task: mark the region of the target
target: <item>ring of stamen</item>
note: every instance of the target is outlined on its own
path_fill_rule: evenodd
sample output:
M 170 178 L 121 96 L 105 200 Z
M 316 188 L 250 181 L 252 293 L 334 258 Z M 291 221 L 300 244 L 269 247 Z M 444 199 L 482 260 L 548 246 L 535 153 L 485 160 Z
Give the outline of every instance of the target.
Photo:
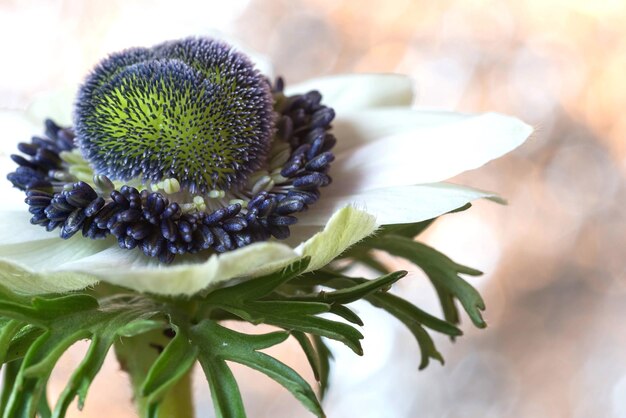
M 120 248 L 131 249 L 139 248 L 148 256 L 170 263 L 176 255 L 210 250 L 224 252 L 270 238 L 285 239 L 290 235 L 289 227 L 297 222 L 297 214 L 316 202 L 320 196 L 320 189 L 332 182 L 327 172 L 334 157 L 331 151 L 336 141 L 330 130 L 335 112 L 321 103 L 322 96 L 316 91 L 288 97 L 283 94 L 283 81 L 279 78 L 272 89 L 277 127 L 269 153 L 262 168 L 248 177 L 246 185 L 232 190 L 211 190 L 203 194 L 188 193 L 182 196 L 176 186 L 177 179 L 169 178 L 140 191 L 141 185 L 117 185 L 105 175 L 97 173 L 92 177 L 76 150 L 75 137 L 71 129 L 60 127 L 50 120 L 46 120 L 46 137 L 33 137 L 32 142 L 19 144 L 18 149 L 29 158 L 18 155 L 11 156 L 20 167 L 7 177 L 17 187 L 26 191 L 26 202 L 32 215 L 31 223 L 45 227 L 49 231 L 60 228 L 60 236 L 66 239 L 81 231 L 83 236 L 99 240 L 110 235 L 116 236 Z

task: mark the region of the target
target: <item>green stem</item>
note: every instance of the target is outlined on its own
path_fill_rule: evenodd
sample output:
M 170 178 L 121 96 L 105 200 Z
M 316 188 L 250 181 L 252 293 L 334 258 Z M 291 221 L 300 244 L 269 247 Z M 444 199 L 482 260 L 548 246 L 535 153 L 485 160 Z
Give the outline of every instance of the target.
M 133 389 L 135 405 L 141 418 L 194 418 L 191 378 L 192 369 L 184 375 L 164 396 L 159 403 L 159 409 L 156 415 L 151 414 L 149 400 L 141 395 L 141 388 L 150 368 L 158 356 L 161 349 L 166 346 L 170 339 L 157 330 L 130 338 L 123 338 L 115 343 L 115 351 L 121 366 L 129 375 Z
M 194 418 L 194 411 L 192 391 L 192 368 L 168 391 L 161 403 L 159 411 L 158 418 Z

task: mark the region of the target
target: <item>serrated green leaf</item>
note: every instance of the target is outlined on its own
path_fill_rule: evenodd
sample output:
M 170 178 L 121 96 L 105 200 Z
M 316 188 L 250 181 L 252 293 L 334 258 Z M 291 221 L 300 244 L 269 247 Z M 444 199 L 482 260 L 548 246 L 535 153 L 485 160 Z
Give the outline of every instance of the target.
M 79 330 L 68 334 L 54 334 L 48 331 L 35 340 L 27 352 L 25 356 L 15 382 L 13 389 L 3 416 L 4 418 L 23 417 L 33 417 L 37 411 L 48 379 L 54 365 L 63 352 L 75 342 L 89 334 L 87 332 Z
M 372 293 L 387 289 L 394 283 L 407 275 L 407 271 L 397 271 L 378 278 L 373 280 L 364 280 L 349 287 L 330 292 L 320 292 L 316 295 L 314 295 L 292 298 L 292 300 L 314 300 L 319 302 L 328 303 L 347 304 L 361 299 Z
M 35 340 L 45 332 L 44 328 L 39 328 L 32 325 L 26 325 L 21 329 L 11 341 L 6 353 L 5 362 L 11 362 L 15 360 L 21 360 L 26 354 L 26 353 Z
M 440 291 L 445 293 L 459 300 L 475 325 L 481 328 L 486 326 L 481 314 L 485 307 L 484 301 L 478 292 L 467 282 L 458 275 L 465 274 L 475 276 L 482 274 L 480 271 L 455 263 L 445 255 L 426 245 L 404 237 L 390 235 L 381 237 L 377 240 L 372 241 L 372 246 L 385 251 L 393 255 L 399 256 L 412 262 L 421 268 Z
M 0 365 L 4 363 L 12 340 L 16 335 L 25 325 L 23 322 L 16 320 L 5 318 L 0 318 Z
M 67 409 L 75 397 L 78 396 L 78 408 L 82 410 L 88 389 L 91 383 L 100 369 L 113 342 L 113 338 L 109 337 L 102 337 L 98 335 L 93 335 L 90 346 L 83 360 L 74 372 L 56 404 L 53 416 L 55 418 L 61 418 L 65 416 Z
M 86 294 L 73 294 L 50 298 L 34 297 L 31 303 L 34 309 L 38 312 L 40 316 L 44 316 L 49 319 L 64 315 L 76 313 L 89 310 L 97 309 L 100 306 L 96 298 Z
M 219 415 L 225 417 L 244 417 L 241 402 L 241 398 L 233 377 L 224 361 L 233 361 L 248 366 L 265 374 L 280 384 L 288 390 L 310 411 L 319 417 L 325 417 L 322 409 L 310 385 L 292 369 L 269 355 L 256 351 L 279 343 L 285 340 L 289 334 L 282 332 L 277 332 L 261 335 L 248 335 L 236 332 L 223 327 L 213 321 L 205 319 L 191 328 L 190 335 L 195 345 L 199 347 L 199 359 L 211 386 L 213 399 L 219 405 Z M 231 388 L 227 392 L 220 388 L 220 384 Z
M 230 369 L 225 361 L 206 355 L 201 355 L 199 361 L 208 381 L 217 418 L 246 418 L 245 410 L 238 385 Z
M 271 274 L 265 277 L 241 283 L 227 288 L 217 290 L 208 295 L 202 303 L 205 307 L 201 309 L 202 317 L 207 317 L 212 310 L 219 309 L 233 314 L 248 322 L 255 324 L 264 323 L 277 326 L 290 331 L 298 331 L 317 334 L 343 342 L 356 353 L 362 355 L 360 341 L 363 337 L 361 333 L 351 326 L 339 322 L 321 318 L 315 315 L 331 311 L 331 304 L 310 300 L 303 300 L 296 298 L 292 300 L 274 292 L 278 287 L 301 275 L 306 269 L 308 265 L 308 258 L 301 258 L 283 271 Z
M 315 347 L 318 358 L 319 368 L 320 397 L 323 399 L 328 389 L 329 385 L 330 363 L 330 359 L 333 358 L 332 354 L 324 342 L 322 338 L 316 335 L 312 335 L 312 340 Z
M 420 369 L 426 368 L 431 358 L 438 360 L 443 364 L 443 358 L 436 348 L 432 339 L 422 325 L 426 325 L 437 331 L 445 333 L 449 335 L 460 335 L 461 331 L 452 325 L 433 316 L 423 311 L 407 301 L 394 295 L 387 293 L 379 292 L 365 296 L 365 299 L 373 305 L 385 310 L 403 323 L 416 339 L 421 353 L 421 358 Z M 368 282 L 365 279 L 344 277 L 340 279 L 336 279 L 328 282 L 327 285 L 331 287 L 342 288 L 350 288 L 355 283 Z
M 22 359 L 18 359 L 7 363 L 3 365 L 4 373 L 2 385 L 2 390 L 0 394 L 0 412 L 2 415 L 6 408 L 11 394 L 12 388 L 14 387 L 18 373 L 21 367 Z
M 434 330 L 454 337 L 462 334 L 461 330 L 449 323 L 431 315 L 415 306 L 411 303 L 399 297 L 389 293 L 380 291 L 367 294 L 363 299 L 369 302 L 374 306 L 385 310 L 403 323 L 411 332 L 417 340 L 422 356 L 420 368 L 427 367 L 430 358 L 443 362 L 442 356 L 436 349 L 432 340 L 424 328 L 426 326 Z M 325 271 L 306 275 L 300 280 L 308 286 L 314 283 L 336 289 L 341 292 L 366 284 L 372 280 L 349 277 L 330 271 Z
M 52 414 L 50 406 L 47 397 L 47 380 L 44 384 L 44 388 L 43 389 L 42 394 L 39 399 L 38 412 L 38 414 L 39 418 L 51 418 L 51 414 Z
M 68 314 L 96 308 L 98 304 L 97 300 L 89 295 L 79 294 L 50 298 L 34 297 L 30 299 L 15 295 L 13 295 L 5 289 L 0 290 L 0 314 L 9 318 L 20 320 L 31 324 L 44 325 L 56 317 Z
M 331 308 L 330 313 L 332 313 L 343 318 L 344 319 L 349 322 L 361 326 L 365 325 L 364 324 L 360 317 L 350 309 L 343 305 L 333 305 Z
M 319 382 L 321 378 L 321 373 L 322 373 L 318 354 L 317 353 L 313 344 L 309 338 L 305 333 L 298 331 L 294 331 L 290 333 L 297 341 L 301 347 L 309 363 L 314 374 L 315 379 Z
M 251 316 L 256 317 L 263 318 L 263 323 L 274 325 L 290 331 L 294 330 L 319 335 L 342 342 L 357 354 L 362 356 L 363 352 L 360 341 L 364 337 L 360 332 L 351 326 L 340 322 L 330 320 L 313 315 L 307 314 L 298 314 L 292 311 L 291 315 L 285 315 L 266 301 L 262 302 L 247 303 L 246 308 Z
M 421 360 L 419 368 L 421 370 L 427 367 L 431 358 L 438 360 L 442 364 L 444 364 L 444 360 L 442 355 L 436 348 L 434 342 L 426 330 L 421 325 L 414 323 L 408 323 L 410 324 L 405 324 L 414 336 L 417 339 L 421 354 Z
M 445 318 L 449 323 L 454 324 L 460 324 L 460 314 L 455 302 L 455 296 L 449 292 L 437 283 L 433 283 L 433 288 L 434 286 L 436 292 Z
M 422 310 L 408 301 L 388 292 L 378 292 L 366 296 L 364 299 L 374 306 L 385 310 L 394 316 L 400 315 L 411 320 L 419 323 L 431 329 L 453 337 L 462 335 L 462 331 L 452 324 L 436 317 Z M 345 289 L 354 286 L 354 283 L 363 283 L 369 281 L 366 279 L 336 275 L 333 279 L 325 282 L 325 286 L 338 289 Z
M 450 323 L 442 320 L 420 309 L 416 306 L 404 299 L 392 294 L 387 293 L 374 295 L 367 299 L 373 306 L 382 308 L 394 316 L 400 319 L 399 317 L 406 318 L 404 322 L 412 321 L 423 325 L 428 328 L 453 337 L 462 335 L 462 331 L 458 328 Z
M 177 332 L 172 341 L 168 344 L 149 370 L 141 388 L 141 392 L 142 396 L 149 397 L 152 403 L 156 403 L 177 381 L 189 371 L 195 362 L 199 351 L 198 347 L 191 344 L 187 336 L 181 332 Z
M 158 329 L 163 329 L 165 326 L 165 322 L 157 320 L 142 319 L 131 322 L 125 325 L 118 329 L 116 334 L 121 337 L 132 337 L 136 335 L 146 333 Z
M 54 417 L 63 417 L 74 396 L 79 396 L 79 407 L 82 407 L 89 385 L 100 369 L 110 347 L 117 335 L 118 330 L 132 326 L 135 320 L 145 320 L 147 316 L 154 315 L 156 311 L 146 311 L 146 303 L 135 305 L 131 303 L 134 298 L 125 298 L 126 303 L 121 304 L 113 297 L 110 306 L 105 305 L 101 306 L 94 297 L 84 294 L 74 294 L 55 297 L 51 296 L 28 298 L 13 294 L 5 289 L 0 289 L 0 309 L 1 313 L 14 320 L 4 323 L 5 336 L 8 335 L 8 325 L 22 320 L 27 321 L 30 325 L 15 327 L 7 349 L 5 360 L 23 358 L 2 412 L 4 418 L 23 417 L 33 417 L 38 410 L 39 416 L 48 417 L 52 415 L 45 398 L 45 388 L 51 372 L 59 358 L 71 345 L 82 339 L 92 339 L 91 345 L 84 359 L 74 372 L 60 398 L 54 413 Z M 142 327 L 137 325 L 136 331 Z M 4 335 L 0 331 L 0 339 Z
M 269 294 L 281 285 L 303 273 L 308 266 L 310 259 L 308 256 L 297 260 L 282 270 L 265 276 L 249 280 L 238 284 L 213 291 L 205 299 L 205 303 L 209 304 L 214 301 L 227 300 L 257 300 Z
M 331 309 L 327 303 L 312 301 L 276 300 L 262 300 L 247 302 L 244 306 L 247 308 L 252 308 L 253 311 L 270 315 L 299 316 L 303 316 L 316 315 L 327 312 Z
M 439 361 L 443 364 L 444 360 L 441 354 L 436 348 L 432 339 L 423 326 L 425 320 L 431 328 L 450 335 L 461 335 L 461 331 L 452 325 L 431 316 L 405 300 L 390 294 L 375 295 L 367 299 L 373 305 L 382 308 L 402 322 L 413 335 L 416 339 L 420 349 L 421 355 L 420 369 L 427 367 L 431 358 Z

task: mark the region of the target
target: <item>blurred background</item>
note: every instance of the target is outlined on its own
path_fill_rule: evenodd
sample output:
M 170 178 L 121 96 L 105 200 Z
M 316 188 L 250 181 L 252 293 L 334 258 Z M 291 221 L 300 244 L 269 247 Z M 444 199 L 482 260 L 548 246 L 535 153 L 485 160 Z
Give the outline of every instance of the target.
M 447 365 L 433 364 L 418 373 L 418 349 L 410 334 L 390 318 L 361 304 L 356 307 L 365 319 L 365 357 L 356 358 L 344 348 L 333 346 L 336 359 L 325 407 L 329 417 L 449 417 L 626 417 L 626 195 L 626 6 L 624 0 L 433 1 L 419 0 L 281 0 L 177 1 L 110 0 L 104 3 L 75 0 L 0 0 L 0 109 L 24 109 L 40 92 L 75 85 L 105 53 L 193 34 L 223 33 L 271 58 L 277 72 L 291 83 L 322 75 L 349 72 L 399 72 L 412 76 L 418 85 L 417 106 L 472 112 L 492 110 L 516 115 L 535 126 L 537 132 L 521 149 L 481 169 L 458 177 L 457 182 L 499 192 L 511 202 L 507 208 L 480 201 L 469 211 L 441 219 L 425 238 L 429 243 L 456 260 L 487 272 L 475 282 L 486 298 L 488 329 L 475 331 L 467 319 L 462 326 L 466 335 L 454 343 L 435 336 Z M 309 417 L 308 413 L 281 387 L 257 373 L 235 366 L 250 417 Z M 70 417 L 133 417 L 128 384 L 112 357 L 90 392 L 83 412 L 72 409 Z M 393 290 L 439 315 L 434 294 L 416 270 Z M 51 385 L 51 399 L 57 396 L 85 349 L 79 345 L 60 364 Z M 304 358 L 296 344 L 288 344 L 273 353 L 310 378 Z M 196 382 L 199 418 L 214 416 L 207 386 L 198 372 Z

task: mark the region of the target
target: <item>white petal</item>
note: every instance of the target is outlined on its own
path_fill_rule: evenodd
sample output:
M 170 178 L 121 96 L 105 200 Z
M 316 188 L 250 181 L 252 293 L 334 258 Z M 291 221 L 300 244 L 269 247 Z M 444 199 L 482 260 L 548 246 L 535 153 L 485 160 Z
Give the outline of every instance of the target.
M 24 192 L 11 186 L 11 184 L 7 179 L 7 174 L 14 171 L 17 167 L 17 166 L 8 156 L 0 154 L 0 193 L 2 193 L 2 199 L 0 202 L 0 210 L 20 210 L 27 211 L 27 206 L 24 202 L 25 196 Z
M 41 134 L 43 131 L 43 121 L 47 118 L 51 119 L 61 126 L 68 126 L 72 125 L 72 112 L 74 107 L 74 103 L 78 89 L 78 85 L 69 85 L 64 87 L 40 93 L 34 99 L 27 110 L 27 116 L 34 122 L 39 124 L 38 129 L 31 134 Z
M 59 235 L 48 232 L 42 227 L 37 227 L 29 223 L 29 220 L 32 215 L 28 212 L 28 206 L 23 202 L 23 207 L 13 210 L 5 210 L 4 206 L 0 212 L 0 249 L 8 245 L 26 243 L 35 241 L 48 240 Z M 0 251 L 0 255 L 3 253 Z
M 121 250 L 113 238 L 105 240 L 91 240 L 77 235 L 68 240 L 59 239 L 58 232 L 47 232 L 43 228 L 29 224 L 27 211 L 20 212 L 0 211 L 0 236 L 2 240 L 0 247 L 0 283 L 13 291 L 29 294 L 72 291 L 84 288 L 101 280 L 143 292 L 172 295 L 191 295 L 212 285 L 237 277 L 254 277 L 284 267 L 299 256 L 293 249 L 283 244 L 271 242 L 254 244 L 238 250 L 212 256 L 207 260 L 190 257 L 180 257 L 173 265 L 165 266 L 137 251 Z
M 54 292 L 64 292 L 84 288 L 97 282 L 97 278 L 89 274 L 55 270 L 55 266 L 92 255 L 111 245 L 111 241 L 101 241 L 87 240 L 77 236 L 67 240 L 63 240 L 58 237 L 58 232 L 48 232 L 43 228 L 29 224 L 29 212 L 24 211 L 0 211 L 0 284 L 18 293 L 36 294 Z
M 472 115 L 451 112 L 437 111 L 425 111 L 404 107 L 392 107 L 390 108 L 366 109 L 355 111 L 338 113 L 333 123 L 332 133 L 337 137 L 338 141 L 334 149 L 335 154 L 339 152 L 402 133 L 434 128 L 466 119 Z
M 233 278 L 256 277 L 285 267 L 301 255 L 312 257 L 307 271 L 323 267 L 352 245 L 372 233 L 376 228 L 374 219 L 371 215 L 348 206 L 340 210 L 332 217 L 324 229 L 294 250 L 289 246 L 275 242 L 264 242 L 255 244 L 219 255 L 213 255 L 208 260 L 199 262 L 190 257 L 186 260 L 179 257 L 182 262 L 172 266 L 165 266 L 145 257 L 138 251 L 127 251 L 114 246 L 85 258 L 60 265 L 59 269 L 72 271 L 89 272 L 103 281 L 145 292 L 169 295 L 191 295 Z
M 66 271 L 50 271 L 40 272 L 19 264 L 14 261 L 0 257 L 0 280 L 3 286 L 14 292 L 22 294 L 31 295 L 51 293 L 63 293 L 83 289 L 97 283 L 97 278 L 89 274 Z
M 167 295 L 191 295 L 230 279 L 245 277 L 256 277 L 268 272 L 277 270 L 287 265 L 299 256 L 291 248 L 283 244 L 271 242 L 262 242 L 218 255 L 211 255 L 207 261 L 192 257 L 181 257 L 172 265 L 166 266 L 146 257 L 139 251 L 123 250 L 116 246 L 108 248 L 104 251 L 74 262 L 64 264 L 58 268 L 71 271 L 89 272 L 104 281 L 143 292 Z
M 353 120 L 355 131 L 354 135 L 359 135 L 369 123 L 380 130 L 389 129 L 391 135 L 378 137 L 376 141 L 370 136 L 361 139 L 365 141 L 359 146 L 338 151 L 331 172 L 334 182 L 327 190 L 327 194 L 338 195 L 388 187 L 437 182 L 447 179 L 467 170 L 478 168 L 493 159 L 497 158 L 521 145 L 531 134 L 533 128 L 515 118 L 493 113 L 477 115 L 437 114 L 401 110 L 395 115 L 405 121 L 394 130 L 387 121 L 382 119 L 382 115 L 373 121 L 371 112 L 365 112 Z M 415 120 L 415 125 L 411 127 L 411 119 Z M 338 137 L 338 143 L 345 139 Z M 348 142 L 354 143 L 354 139 Z
M 330 218 L 323 231 L 318 233 L 297 248 L 296 251 L 305 256 L 310 256 L 311 260 L 309 265 L 307 271 L 312 271 L 323 267 L 351 246 L 374 232 L 377 228 L 375 219 L 372 215 L 351 206 L 347 206 L 340 209 Z
M 346 74 L 317 78 L 292 86 L 287 85 L 286 94 L 288 95 L 305 93 L 312 90 L 318 90 L 323 96 L 322 103 L 333 108 L 338 115 L 348 111 L 363 109 L 396 106 L 410 106 L 413 101 L 414 93 L 412 80 L 405 76 L 397 74 Z
M 350 204 L 367 212 L 374 216 L 378 225 L 417 222 L 433 218 L 463 206 L 471 201 L 482 198 L 487 198 L 502 203 L 502 199 L 493 193 L 447 183 L 436 183 L 420 185 L 396 187 L 376 190 L 350 195 L 338 197 L 325 197 L 321 199 L 307 211 L 304 215 L 299 217 L 299 224 L 303 226 L 310 225 L 323 225 L 330 216 L 338 209 Z
M 324 266 L 347 248 L 373 232 L 376 228 L 373 216 L 350 207 L 341 210 L 332 217 L 325 229 L 304 243 L 295 251 L 290 247 L 281 243 L 271 242 L 258 243 L 233 251 L 218 255 L 212 255 L 207 261 L 196 257 L 179 257 L 174 265 L 167 266 L 145 256 L 139 251 L 121 250 L 113 239 L 99 241 L 89 240 L 78 235 L 68 240 L 62 240 L 55 234 L 29 224 L 27 212 L 0 212 L 0 234 L 8 239 L 0 248 L 0 283 L 17 292 L 31 294 L 77 290 L 104 281 L 138 291 L 168 295 L 191 295 L 233 278 L 256 277 L 284 267 L 302 255 L 311 257 L 310 270 Z

